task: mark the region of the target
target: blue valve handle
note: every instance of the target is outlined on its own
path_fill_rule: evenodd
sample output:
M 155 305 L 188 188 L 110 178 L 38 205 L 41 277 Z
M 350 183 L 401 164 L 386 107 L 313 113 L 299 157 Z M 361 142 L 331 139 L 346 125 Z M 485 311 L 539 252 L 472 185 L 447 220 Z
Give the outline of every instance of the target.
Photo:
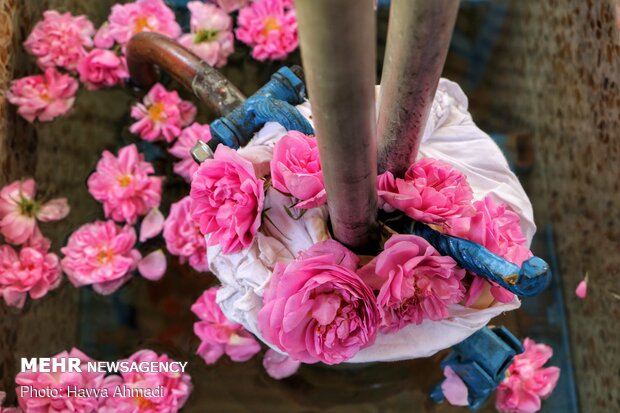
M 465 239 L 440 233 L 426 225 L 419 222 L 414 222 L 410 232 L 427 240 L 440 254 L 450 256 L 463 268 L 475 274 L 495 283 L 519 296 L 531 297 L 540 293 L 549 285 L 551 278 L 551 272 L 548 264 L 540 258 L 535 256 L 525 261 L 520 267 L 491 252 L 483 246 Z

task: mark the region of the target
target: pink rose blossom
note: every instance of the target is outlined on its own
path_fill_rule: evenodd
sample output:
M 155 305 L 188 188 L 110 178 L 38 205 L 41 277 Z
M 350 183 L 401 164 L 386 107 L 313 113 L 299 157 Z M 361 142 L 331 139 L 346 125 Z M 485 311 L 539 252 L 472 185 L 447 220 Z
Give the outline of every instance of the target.
M 18 254 L 10 245 L 0 245 L 0 294 L 4 299 L 7 305 L 22 308 L 28 294 L 33 299 L 38 299 L 44 296 L 50 291 L 58 287 L 61 281 L 61 269 L 57 255 L 48 251 L 26 246 L 21 248 Z
M 262 335 L 271 343 L 294 359 L 307 363 L 323 362 L 327 364 L 338 364 L 350 359 L 363 348 L 374 343 L 379 315 L 375 298 L 371 290 L 355 272 L 359 260 L 354 254 L 334 240 L 327 240 L 314 245 L 289 264 L 277 263 L 268 287 L 263 296 L 263 306 L 258 315 L 258 324 Z
M 6 96 L 9 102 L 18 107 L 18 112 L 23 118 L 32 123 L 37 119 L 42 122 L 48 122 L 67 113 L 72 108 L 79 85 L 76 79 L 67 74 L 62 74 L 53 68 L 47 68 L 43 75 L 35 75 L 22 78 L 12 81 L 11 86 Z
M 291 376 L 297 372 L 301 364 L 299 361 L 295 360 L 288 356 L 277 352 L 272 349 L 268 349 L 265 354 L 263 360 L 263 365 L 269 376 L 277 380 L 280 380 Z
M 545 363 L 550 359 L 553 354 L 552 348 L 546 345 L 537 343 L 527 337 L 524 342 L 525 352 L 514 357 L 513 362 L 506 372 L 506 377 L 499 386 L 497 390 L 496 408 L 503 413 L 533 413 L 539 411 L 541 407 L 541 399 L 546 399 L 553 391 L 559 378 L 560 372 L 559 367 L 544 367 Z
M 191 206 L 192 202 L 191 197 L 187 196 L 177 202 L 171 204 L 169 216 L 165 220 L 163 234 L 168 251 L 175 256 L 179 256 L 182 263 L 189 261 L 189 265 L 197 271 L 202 272 L 208 271 L 207 250 L 205 237 L 201 234 L 199 226 L 194 221 L 191 216 Z
M 150 141 L 165 140 L 171 143 L 181 132 L 181 128 L 193 122 L 196 114 L 196 107 L 190 102 L 181 100 L 181 99 L 176 91 L 168 91 L 160 84 L 155 84 L 144 98 L 143 102 L 135 104 L 131 110 L 131 116 L 138 121 L 130 126 L 130 131 L 135 134 L 139 134 L 144 140 Z
M 316 138 L 294 131 L 290 131 L 276 143 L 273 153 L 273 157 L 270 164 L 273 187 L 281 192 L 289 194 L 302 201 L 295 205 L 296 208 L 312 208 L 326 203 L 327 199 Z
M 102 406 L 95 412 L 100 413 L 175 413 L 182 409 L 192 390 L 191 378 L 188 373 L 172 372 L 142 372 L 130 371 L 117 376 L 108 376 L 103 385 L 108 389 L 108 394 L 112 396 L 115 389 L 122 391 L 130 396 L 132 390 L 145 389 L 156 389 L 163 385 L 162 396 L 123 397 L 119 395 L 101 399 Z M 127 359 L 118 361 L 121 363 L 125 362 L 132 363 L 157 363 L 170 364 L 173 360 L 165 354 L 160 355 L 146 348 L 135 353 Z
M 60 220 L 66 217 L 70 210 L 66 198 L 56 198 L 44 203 L 35 200 L 36 190 L 36 183 L 32 178 L 24 181 L 15 181 L 7 185 L 0 190 L 0 232 L 7 242 L 19 245 L 31 240 L 41 240 L 42 236 L 37 225 L 37 221 L 47 222 Z
M 267 60 L 280 60 L 286 58 L 289 53 L 295 50 L 298 46 L 297 20 L 295 10 L 287 7 L 282 0 L 257 0 L 240 10 L 237 22 L 238 26 L 236 33 L 238 39 L 253 48 L 252 55 L 255 59 L 262 61 Z
M 440 223 L 452 218 L 473 215 L 473 209 L 471 205 L 473 193 L 464 175 L 459 172 L 443 161 L 428 158 L 424 158 L 412 165 L 406 173 L 404 178 L 395 178 L 391 172 L 385 172 L 378 177 L 378 195 L 383 209 L 389 212 L 396 210 L 402 211 L 408 216 L 418 221 L 434 224 Z
M 461 282 L 466 271 L 458 267 L 456 262 L 449 256 L 442 256 L 423 238 L 413 235 L 405 235 L 395 234 L 385 243 L 383 251 L 369 263 L 359 270 L 359 274 L 372 288 L 379 291 L 377 298 L 383 331 L 388 332 L 395 332 L 412 323 L 420 324 L 425 320 L 439 321 L 448 317 L 448 305 L 458 303 L 463 297 L 465 290 Z
M 196 302 L 191 307 L 192 312 L 200 318 L 199 322 L 194 323 L 194 332 L 202 341 L 196 353 L 201 356 L 207 364 L 213 364 L 224 354 L 228 355 L 233 361 L 243 362 L 248 360 L 260 351 L 260 346 L 254 337 L 241 325 L 228 320 L 216 302 L 217 286 L 206 290 Z
M 173 168 L 174 172 L 184 178 L 187 182 L 191 182 L 192 176 L 198 168 L 198 164 L 192 157 L 190 151 L 199 139 L 206 143 L 211 139 L 211 137 L 209 125 L 203 125 L 196 123 L 194 123 L 184 129 L 183 129 L 179 137 L 172 147 L 167 150 L 182 161 L 175 163 Z
M 61 67 L 73 72 L 82 58 L 87 54 L 87 50 L 93 46 L 92 36 L 96 33 L 92 23 L 84 15 L 74 16 L 69 13 L 61 14 L 54 10 L 48 10 L 43 13 L 43 20 L 37 23 L 23 45 L 29 53 L 37 57 L 37 64 L 43 69 L 56 67 Z
M 526 246 L 526 239 L 520 227 L 520 217 L 504 204 L 495 205 L 491 196 L 487 196 L 483 200 L 474 202 L 475 215 L 471 217 L 456 218 L 446 223 L 445 228 L 449 234 L 470 240 L 483 246 L 492 252 L 519 266 L 527 259 L 534 256 Z M 466 305 L 472 305 L 479 297 L 488 281 L 481 277 L 475 276 L 466 296 Z M 514 294 L 491 282 L 491 293 L 499 302 L 509 302 L 513 300 Z
M 187 6 L 191 13 L 190 25 L 191 33 L 181 36 L 179 43 L 192 51 L 199 57 L 211 66 L 220 67 L 226 64 L 228 56 L 234 52 L 234 37 L 232 31 L 232 19 L 225 11 L 214 5 L 196 1 L 190 1 Z
M 119 149 L 118 158 L 108 151 L 104 151 L 97 165 L 96 170 L 88 179 L 87 183 L 89 192 L 95 199 L 103 204 L 105 216 L 119 222 L 135 223 L 140 215 L 144 215 L 160 204 L 163 177 L 153 176 L 154 170 L 153 166 L 144 160 L 144 156 L 138 152 L 136 145 L 132 144 Z
M 174 12 L 165 4 L 163 0 L 137 0 L 137 1 L 125 4 L 115 4 L 112 8 L 107 24 L 104 24 L 97 35 L 97 47 L 101 47 L 106 48 L 111 47 L 111 39 L 124 46 L 130 39 L 134 35 L 141 32 L 157 32 L 175 39 L 181 35 L 181 27 L 176 23 Z
M 70 235 L 67 245 L 60 250 L 65 255 L 61 262 L 62 268 L 72 284 L 76 287 L 81 287 L 87 285 L 93 285 L 93 289 L 100 294 L 107 295 L 112 293 L 118 289 L 131 278 L 131 273 L 136 267 L 141 257 L 139 252 L 134 247 L 136 240 L 135 230 L 129 226 L 122 228 L 118 226 L 112 221 L 97 221 L 93 223 L 83 225 Z
M 92 49 L 80 62 L 77 68 L 81 81 L 86 84 L 87 90 L 95 90 L 107 87 L 119 86 L 123 85 L 124 81 L 129 78 L 129 74 L 126 63 L 125 58 L 118 55 L 110 50 L 98 49 Z
M 26 412 L 33 413 L 56 412 L 66 412 L 85 413 L 98 412 L 99 402 L 97 396 L 92 395 L 93 391 L 101 388 L 105 373 L 89 372 L 86 364 L 94 360 L 77 349 L 73 348 L 70 352 L 64 351 L 52 357 L 52 359 L 80 358 L 81 362 L 80 366 L 81 372 L 64 372 L 47 373 L 26 371 L 18 373 L 15 380 L 18 386 L 17 394 L 20 407 Z M 56 389 L 57 397 L 39 397 L 27 390 L 22 397 L 21 386 L 45 393 L 44 389 Z M 69 395 L 68 389 L 90 389 L 90 396 L 74 396 L 75 392 Z
M 201 232 L 206 235 L 210 234 L 208 246 L 219 244 L 225 253 L 235 252 L 245 248 L 251 244 L 260 225 L 264 200 L 263 181 L 256 178 L 252 163 L 242 157 L 234 150 L 220 144 L 216 150 L 213 158 L 207 160 L 201 164 L 192 181 L 190 195 L 192 199 L 192 218 L 200 227 Z

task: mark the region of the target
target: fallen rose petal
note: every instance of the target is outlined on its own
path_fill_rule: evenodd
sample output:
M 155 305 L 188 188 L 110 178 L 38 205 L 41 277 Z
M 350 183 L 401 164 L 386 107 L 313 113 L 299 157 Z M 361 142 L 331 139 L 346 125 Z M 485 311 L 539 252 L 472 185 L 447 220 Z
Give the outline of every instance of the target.
M 587 295 L 587 278 L 586 278 L 579 283 L 575 291 L 576 296 L 582 299 L 585 299 Z
M 448 366 L 446 366 L 443 371 L 445 379 L 441 385 L 442 391 L 446 399 L 451 405 L 458 406 L 469 406 L 468 397 L 468 391 L 467 387 L 461 378 Z
M 60 220 L 66 217 L 70 213 L 70 208 L 66 198 L 58 198 L 49 201 L 42 205 L 37 215 L 37 219 L 43 222 L 55 221 Z
M 141 223 L 139 239 L 140 242 L 144 242 L 158 235 L 162 231 L 164 224 L 164 217 L 160 210 L 156 207 L 151 210 L 145 217 Z
M 263 365 L 269 376 L 277 380 L 283 379 L 291 376 L 297 372 L 301 364 L 299 361 L 295 360 L 288 356 L 275 351 L 271 349 L 268 349 L 263 358 Z
M 138 264 L 138 270 L 141 275 L 145 278 L 152 281 L 156 281 L 162 278 L 166 271 L 167 265 L 166 257 L 162 250 L 160 249 L 152 252 L 142 259 Z

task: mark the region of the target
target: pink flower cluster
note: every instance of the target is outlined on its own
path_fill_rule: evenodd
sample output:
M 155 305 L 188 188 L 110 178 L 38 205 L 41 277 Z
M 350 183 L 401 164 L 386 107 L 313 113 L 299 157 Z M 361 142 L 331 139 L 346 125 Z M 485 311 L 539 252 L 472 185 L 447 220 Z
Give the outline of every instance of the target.
M 240 325 L 229 321 L 223 313 L 216 301 L 217 288 L 210 288 L 204 292 L 198 300 L 191 307 L 192 311 L 201 321 L 194 323 L 194 332 L 202 341 L 196 353 L 201 356 L 207 364 L 213 364 L 224 354 L 228 355 L 233 361 L 240 362 L 248 360 L 260 351 L 260 346 L 254 337 Z
M 290 131 L 277 142 L 274 148 L 273 157 L 270 164 L 272 183 L 275 189 L 291 195 L 300 200 L 294 207 L 299 208 L 312 208 L 327 203 L 327 197 L 322 172 L 316 138 L 294 131 Z
M 57 360 L 76 358 L 81 359 L 80 372 L 64 372 L 46 373 L 26 371 L 18 373 L 16 380 L 19 405 L 24 412 L 127 413 L 139 412 L 152 413 L 175 413 L 183 407 L 192 390 L 191 379 L 187 373 L 157 372 L 121 372 L 121 375 L 110 375 L 104 378 L 105 372 L 88 372 L 87 363 L 95 361 L 74 347 L 70 352 L 64 351 L 50 358 Z M 121 362 L 136 363 L 168 363 L 172 360 L 165 354 L 159 355 L 153 351 L 146 349 L 137 352 Z M 117 392 L 124 394 L 131 394 L 132 389 L 158 389 L 161 385 L 163 390 L 161 396 L 127 396 L 113 395 Z M 21 387 L 27 387 L 27 391 L 21 392 Z M 83 390 L 76 394 L 75 390 Z
M 440 321 L 448 316 L 448 305 L 460 302 L 464 296 L 465 290 L 461 282 L 466 271 L 458 267 L 456 262 L 449 256 L 442 256 L 423 238 L 413 235 L 396 235 L 392 236 L 384 245 L 384 250 L 369 263 L 359 270 L 360 277 L 374 289 L 379 291 L 377 298 L 383 331 L 389 333 L 397 331 L 411 323 L 420 324 L 425 320 Z
M 71 282 L 76 287 L 81 287 L 87 285 L 92 285 L 94 290 L 101 294 L 107 295 L 112 293 L 118 289 L 131 278 L 131 272 L 136 268 L 141 257 L 139 252 L 134 248 L 136 237 L 135 231 L 132 227 L 126 226 L 122 228 L 118 226 L 112 221 L 97 221 L 93 223 L 83 225 L 70 236 L 66 246 L 60 250 L 65 255 L 61 262 L 63 270 Z
M 186 196 L 176 203 L 172 203 L 169 215 L 166 219 L 164 225 L 164 231 L 163 235 L 166 243 L 166 247 L 170 253 L 180 257 L 181 262 L 188 261 L 190 266 L 197 271 L 202 272 L 208 271 L 207 252 L 206 241 L 198 226 L 191 217 L 191 207 L 192 201 L 190 197 Z
M 200 227 L 201 233 L 210 235 L 207 246 L 220 245 L 223 252 L 228 253 L 235 252 L 247 247 L 251 244 L 260 225 L 264 200 L 263 181 L 257 178 L 252 163 L 240 156 L 236 151 L 220 144 L 215 152 L 214 157 L 203 162 L 195 174 L 191 184 L 190 195 L 192 199 L 192 218 Z
M 226 64 L 228 56 L 234 52 L 234 36 L 232 32 L 232 19 L 225 11 L 214 5 L 196 1 L 190 1 L 187 6 L 191 13 L 190 25 L 191 33 L 180 36 L 179 43 L 191 50 L 199 57 L 211 66 L 220 67 Z
M 378 193 L 383 209 L 389 212 L 396 210 L 402 211 L 408 216 L 423 223 L 437 224 L 453 218 L 472 215 L 474 211 L 471 205 L 473 194 L 465 176 L 446 163 L 435 159 L 425 158 L 418 161 L 410 167 L 403 178 L 398 178 L 388 171 L 378 177 Z
M 18 113 L 29 122 L 33 122 L 37 119 L 42 122 L 47 122 L 67 113 L 73 106 L 78 86 L 78 82 L 69 75 L 60 73 L 52 67 L 48 67 L 45 71 L 43 75 L 35 75 L 22 78 L 12 81 L 11 86 L 7 94 L 7 99 L 14 105 L 18 106 Z
M 53 10 L 43 12 L 43 20 L 36 24 L 24 44 L 27 51 L 37 57 L 37 63 L 42 69 L 58 67 L 73 71 L 77 68 L 80 61 L 86 56 L 87 52 L 93 45 L 92 36 L 96 33 L 93 24 L 84 16 L 75 17 L 68 13 L 61 14 Z
M 144 98 L 143 103 L 138 103 L 132 107 L 131 116 L 138 121 L 130 126 L 130 131 L 135 134 L 139 134 L 144 140 L 151 141 L 164 140 L 169 143 L 179 136 L 182 128 L 192 123 L 196 114 L 196 107 L 190 102 L 181 100 L 181 99 L 176 91 L 168 91 L 160 84 L 155 84 Z
M 357 256 L 334 240 L 327 240 L 314 245 L 289 264 L 277 263 L 269 285 L 263 297 L 263 306 L 258 315 L 258 322 L 261 333 L 267 340 L 294 359 L 306 363 L 313 363 L 321 361 L 327 364 L 338 364 L 351 358 L 361 349 L 373 343 L 376 335 L 380 315 L 373 292 L 356 273 L 359 260 Z
M 506 372 L 506 377 L 499 386 L 497 390 L 496 409 L 502 413 L 533 413 L 539 411 L 541 407 L 541 399 L 546 399 L 553 391 L 559 378 L 560 372 L 559 367 L 543 367 L 553 355 L 553 349 L 546 345 L 537 343 L 527 337 L 524 342 L 525 351 L 515 357 L 513 362 Z
M 206 143 L 211 139 L 211 137 L 209 125 L 203 125 L 196 123 L 194 123 L 182 130 L 181 134 L 172 147 L 168 149 L 169 153 L 182 160 L 174 164 L 173 171 L 182 177 L 189 183 L 198 168 L 198 164 L 193 159 L 190 151 L 199 139 Z
M 119 222 L 135 223 L 140 215 L 144 215 L 160 203 L 163 177 L 153 176 L 154 170 L 153 166 L 144 160 L 144 156 L 138 152 L 136 145 L 132 144 L 119 149 L 118 158 L 108 151 L 104 151 L 102 156 L 97 165 L 96 170 L 88 179 L 87 183 L 89 192 L 95 199 L 103 204 L 105 216 Z
M 297 48 L 299 43 L 297 29 L 297 22 L 295 10 L 283 0 L 256 0 L 240 10 L 238 20 L 238 27 L 236 31 L 237 38 L 241 41 L 252 47 L 252 56 L 256 59 L 261 61 L 268 60 L 281 60 Z

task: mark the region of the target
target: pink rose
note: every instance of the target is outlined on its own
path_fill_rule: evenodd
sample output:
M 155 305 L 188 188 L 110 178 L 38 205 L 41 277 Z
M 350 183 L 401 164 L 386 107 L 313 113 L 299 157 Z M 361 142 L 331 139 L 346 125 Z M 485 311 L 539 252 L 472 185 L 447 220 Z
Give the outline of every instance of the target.
M 179 162 L 175 163 L 173 168 L 174 172 L 184 178 L 187 182 L 191 182 L 192 176 L 198 168 L 198 163 L 191 157 L 191 150 L 199 139 L 206 143 L 211 139 L 211 137 L 209 125 L 203 125 L 196 123 L 194 123 L 182 130 L 181 134 L 172 147 L 168 149 L 169 153 L 182 160 Z
M 245 248 L 251 244 L 260 225 L 264 200 L 263 181 L 256 178 L 252 163 L 242 157 L 234 150 L 220 144 L 216 150 L 213 158 L 207 160 L 201 164 L 192 181 L 190 195 L 192 199 L 192 218 L 200 227 L 201 232 L 206 235 L 210 234 L 207 246 L 220 245 L 223 252 L 228 253 L 235 252 Z
M 384 332 L 395 332 L 412 323 L 420 324 L 425 320 L 439 321 L 448 317 L 448 305 L 458 303 L 463 297 L 465 291 L 461 281 L 466 271 L 458 267 L 456 262 L 450 256 L 442 256 L 423 238 L 413 235 L 405 235 L 395 234 L 385 243 L 383 251 L 369 263 L 359 270 L 360 276 L 374 289 L 379 291 L 377 298 L 382 325 Z
M 181 133 L 181 128 L 192 123 L 196 114 L 196 107 L 190 102 L 181 100 L 181 99 L 176 91 L 168 91 L 159 83 L 154 85 L 144 98 L 143 103 L 138 103 L 131 108 L 131 116 L 138 121 L 130 125 L 130 132 L 138 134 L 145 140 L 150 141 L 165 140 L 170 143 Z
M 553 354 L 552 348 L 546 345 L 537 343 L 527 337 L 524 342 L 525 352 L 514 357 L 513 361 L 506 373 L 506 377 L 499 386 L 497 390 L 496 408 L 503 413 L 533 413 L 539 411 L 541 407 L 541 399 L 546 399 L 553 391 L 559 378 L 560 371 L 559 367 L 544 367 L 545 363 L 550 359 Z
M 25 371 L 17 374 L 15 381 L 18 386 L 17 394 L 20 407 L 26 412 L 36 413 L 41 412 L 68 412 L 85 413 L 98 412 L 99 400 L 95 395 L 79 396 L 69 395 L 68 389 L 89 389 L 91 395 L 94 390 L 100 389 L 104 378 L 104 373 L 87 371 L 87 363 L 94 360 L 74 347 L 70 352 L 64 351 L 52 357 L 54 359 L 80 358 L 81 362 L 80 366 L 81 372 L 66 372 L 46 373 Z M 37 391 L 45 393 L 44 389 L 55 389 L 59 397 L 40 397 L 33 393 Z M 23 396 L 20 388 L 23 386 L 27 388 Z M 29 389 L 33 389 L 32 393 Z
M 163 235 L 166 243 L 166 247 L 170 253 L 180 257 L 181 262 L 189 261 L 189 265 L 197 271 L 202 272 L 208 271 L 207 250 L 206 241 L 198 226 L 193 220 L 191 216 L 191 207 L 192 201 L 190 197 L 186 196 L 179 201 L 171 204 L 170 212 L 164 223 L 164 231 Z
M 299 43 L 298 38 L 296 14 L 294 9 L 286 7 L 286 2 L 279 0 L 256 0 L 240 10 L 237 22 L 238 26 L 235 34 L 239 40 L 253 48 L 252 55 L 255 59 L 262 61 L 267 60 L 281 60 L 297 48 Z
M 226 64 L 228 56 L 234 52 L 234 37 L 232 31 L 232 19 L 225 11 L 214 5 L 196 1 L 190 1 L 187 6 L 191 13 L 190 25 L 191 33 L 181 36 L 179 43 L 193 51 L 199 57 L 211 66 L 220 67 Z
M 28 294 L 33 299 L 38 299 L 44 296 L 50 291 L 58 287 L 61 281 L 61 271 L 58 256 L 53 253 L 49 253 L 47 249 L 41 250 L 31 247 L 22 247 L 18 254 L 10 245 L 0 245 L 0 294 L 4 299 L 7 305 L 22 308 Z
M 65 255 L 61 262 L 62 268 L 72 284 L 76 287 L 81 287 L 87 285 L 93 285 L 93 289 L 97 292 L 104 295 L 110 294 L 118 289 L 131 278 L 130 272 L 136 268 L 141 257 L 139 252 L 134 247 L 136 240 L 136 234 L 134 228 L 127 226 L 121 228 L 112 221 L 97 221 L 93 223 L 83 225 L 70 235 L 66 246 L 60 250 Z
M 428 158 L 424 158 L 412 165 L 406 173 L 404 178 L 395 178 L 391 172 L 385 172 L 378 177 L 378 194 L 382 209 L 391 212 L 395 210 L 401 210 L 408 216 L 418 221 L 434 224 L 441 223 L 449 219 L 464 216 L 470 216 L 474 213 L 471 204 L 473 194 L 465 176 L 444 162 Z
M 35 75 L 17 79 L 11 82 L 11 86 L 6 96 L 9 102 L 18 107 L 18 112 L 23 118 L 32 123 L 37 119 L 42 122 L 48 122 L 67 113 L 72 107 L 75 99 L 75 95 L 79 86 L 77 80 L 67 74 L 62 74 L 53 68 L 47 68 L 43 75 Z
M 228 320 L 216 302 L 217 287 L 207 289 L 191 307 L 193 313 L 199 317 L 200 321 L 194 324 L 194 332 L 202 341 L 196 353 L 201 356 L 207 364 L 213 364 L 224 354 L 228 355 L 233 361 L 243 362 L 248 360 L 260 351 L 260 346 L 254 337 L 241 325 Z
M 108 151 L 104 151 L 101 158 L 97 164 L 96 170 L 87 180 L 88 189 L 91 195 L 99 202 L 103 204 L 105 216 L 119 222 L 126 222 L 133 225 L 139 217 L 146 214 L 153 208 L 160 205 L 163 177 L 153 176 L 154 170 L 153 166 L 144 160 L 144 156 L 138 152 L 136 145 L 132 144 L 119 149 L 118 158 Z
M 191 376 L 184 372 L 142 372 L 130 371 L 117 376 L 107 376 L 104 386 L 109 389 L 108 393 L 111 397 L 116 388 L 128 395 L 134 389 L 156 389 L 163 386 L 161 395 L 146 395 L 142 397 L 126 397 L 122 396 L 103 398 L 102 405 L 96 412 L 101 413 L 175 413 L 182 409 L 192 391 Z M 174 361 L 165 354 L 160 355 L 146 348 L 135 353 L 128 358 L 118 362 L 141 363 L 161 363 L 168 364 Z
M 446 223 L 445 228 L 449 234 L 470 240 L 483 246 L 492 252 L 520 266 L 525 260 L 533 256 L 531 252 L 526 246 L 526 239 L 520 227 L 520 217 L 504 204 L 495 205 L 491 196 L 487 196 L 481 201 L 474 202 L 475 215 L 471 217 L 454 218 Z M 490 283 L 481 277 L 475 276 L 466 296 L 466 305 L 472 305 L 480 296 L 484 287 Z M 514 294 L 491 282 L 490 292 L 499 302 L 509 302 L 513 300 Z
M 327 199 L 316 138 L 294 131 L 290 131 L 276 143 L 270 165 L 273 187 L 281 192 L 289 194 L 302 201 L 296 204 L 295 208 L 312 208 L 326 203 Z
M 105 31 L 97 34 L 97 47 L 107 48 L 112 46 L 111 38 L 118 43 L 124 45 L 128 42 L 133 35 L 142 32 L 158 32 L 172 38 L 180 37 L 181 29 L 176 21 L 174 13 L 162 0 L 139 0 L 125 4 L 116 4 L 112 7 L 108 22 L 101 28 Z
M 83 15 L 74 17 L 69 13 L 61 14 L 54 10 L 48 10 L 43 13 L 43 20 L 37 23 L 23 45 L 29 53 L 37 57 L 37 63 L 42 69 L 58 67 L 64 68 L 70 71 L 74 71 L 80 61 L 87 53 L 86 49 L 91 48 L 93 44 L 92 36 L 96 33 L 92 23 Z
M 268 341 L 293 358 L 305 363 L 313 363 L 321 361 L 327 364 L 338 364 L 351 358 L 363 348 L 374 343 L 379 315 L 375 298 L 371 290 L 355 272 L 359 260 L 354 254 L 334 240 L 327 240 L 314 245 L 290 264 L 277 263 L 270 282 L 263 298 L 264 305 L 258 315 L 258 323 L 261 333 Z
M 36 184 L 32 178 L 24 181 L 15 181 L 7 185 L 0 190 L 0 232 L 7 242 L 19 245 L 29 241 L 36 243 L 43 238 L 37 226 L 37 221 L 47 222 L 60 220 L 67 216 L 70 210 L 66 198 L 57 198 L 44 203 L 35 200 Z
M 119 85 L 123 85 L 124 81 L 129 78 L 129 74 L 124 57 L 120 57 L 110 50 L 98 49 L 92 49 L 80 62 L 77 68 L 81 80 L 89 90 L 95 90 L 106 87 L 111 87 Z

